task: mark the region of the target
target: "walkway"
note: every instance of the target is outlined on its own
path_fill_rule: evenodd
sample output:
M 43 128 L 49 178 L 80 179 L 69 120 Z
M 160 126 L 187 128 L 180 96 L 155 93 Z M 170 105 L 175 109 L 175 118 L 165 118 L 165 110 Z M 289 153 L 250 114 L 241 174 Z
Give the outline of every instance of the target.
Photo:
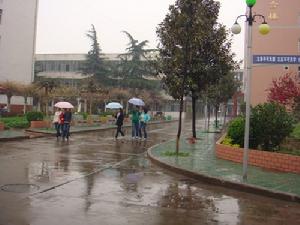
M 222 181 L 227 181 L 254 186 L 254 188 L 261 188 L 269 190 L 276 193 L 286 193 L 291 195 L 295 195 L 299 200 L 300 196 L 300 176 L 297 174 L 277 172 L 263 169 L 249 165 L 248 170 L 248 181 L 243 183 L 242 178 L 242 165 L 240 164 L 216 158 L 214 153 L 215 137 L 215 133 L 208 133 L 200 132 L 197 134 L 200 139 L 195 144 L 191 144 L 184 138 L 181 139 L 180 147 L 182 152 L 188 152 L 190 156 L 184 157 L 165 156 L 163 152 L 170 151 L 174 151 L 175 147 L 175 139 L 161 144 L 152 148 L 150 152 L 154 158 L 168 165 L 178 167 L 184 170 L 191 171 L 203 175 L 220 179 Z M 31 133 L 15 130 L 0 131 L 0 141 L 21 139 L 25 139 L 38 136 L 33 133 L 40 133 L 44 135 L 50 134 L 51 135 L 55 134 L 55 130 L 47 128 L 49 129 L 28 129 Z M 105 126 L 80 126 L 71 128 L 72 133 L 93 131 L 116 128 L 114 125 L 107 125 Z M 158 123 L 162 123 L 160 122 L 153 122 L 153 124 Z
M 215 133 L 210 133 L 200 132 L 197 134 L 200 139 L 194 144 L 190 144 L 186 138 L 181 138 L 180 147 L 180 151 L 189 153 L 187 157 L 166 156 L 165 152 L 175 150 L 175 140 L 164 143 L 154 147 L 148 151 L 152 157 L 162 163 L 172 167 L 177 167 L 177 168 L 198 174 L 219 179 L 237 184 L 248 185 L 253 189 L 267 189 L 275 195 L 281 193 L 291 195 L 299 199 L 300 199 L 300 178 L 299 174 L 287 173 L 272 171 L 249 165 L 248 170 L 248 180 L 245 184 L 242 180 L 242 164 L 240 164 L 229 161 L 216 158 L 214 151 L 215 143 Z

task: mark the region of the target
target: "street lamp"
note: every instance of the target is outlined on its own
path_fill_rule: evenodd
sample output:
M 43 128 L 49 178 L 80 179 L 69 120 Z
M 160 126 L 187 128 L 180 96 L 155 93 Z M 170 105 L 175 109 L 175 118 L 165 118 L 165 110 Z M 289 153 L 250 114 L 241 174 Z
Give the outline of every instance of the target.
M 246 64 L 246 69 L 247 73 L 246 82 L 246 88 L 245 93 L 246 107 L 245 130 L 244 141 L 243 164 L 243 180 L 246 181 L 247 179 L 248 154 L 249 146 L 249 141 L 250 119 L 250 91 L 252 68 L 252 27 L 253 23 L 257 17 L 262 19 L 263 21 L 259 28 L 259 32 L 264 35 L 268 34 L 270 30 L 270 26 L 266 23 L 264 15 L 258 14 L 254 14 L 253 16 L 252 9 L 255 4 L 256 4 L 256 0 L 246 0 L 246 3 L 249 9 L 248 11 L 248 15 L 242 15 L 238 16 L 234 24 L 231 29 L 232 33 L 237 34 L 241 33 L 241 26 L 237 23 L 238 19 L 242 17 L 246 17 L 247 27 L 247 33 Z

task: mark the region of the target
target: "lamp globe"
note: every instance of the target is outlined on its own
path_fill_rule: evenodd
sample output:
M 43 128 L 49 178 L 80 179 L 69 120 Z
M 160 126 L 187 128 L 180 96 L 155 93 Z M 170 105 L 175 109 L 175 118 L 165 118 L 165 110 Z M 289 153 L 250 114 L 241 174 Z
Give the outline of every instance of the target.
M 269 33 L 270 31 L 270 26 L 266 23 L 265 22 L 260 25 L 259 26 L 259 32 L 263 35 L 265 35 Z
M 236 21 L 233 26 L 231 28 L 232 33 L 235 34 L 239 34 L 241 31 L 241 27 Z

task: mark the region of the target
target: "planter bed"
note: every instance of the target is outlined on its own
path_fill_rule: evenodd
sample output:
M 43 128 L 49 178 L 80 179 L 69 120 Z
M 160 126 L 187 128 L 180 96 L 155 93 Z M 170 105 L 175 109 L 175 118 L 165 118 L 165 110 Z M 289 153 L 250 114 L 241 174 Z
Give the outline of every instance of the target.
M 31 121 L 30 126 L 30 128 L 45 128 L 49 127 L 49 121 L 48 121 L 42 120 L 44 121 Z
M 248 156 L 248 163 L 251 165 L 274 170 L 285 172 L 291 172 L 300 174 L 300 156 L 297 156 L 279 153 L 257 150 L 249 149 Z M 243 148 L 239 148 L 233 147 L 226 145 L 220 144 L 220 140 L 216 145 L 216 156 L 219 158 L 232 161 L 239 163 L 243 163 Z

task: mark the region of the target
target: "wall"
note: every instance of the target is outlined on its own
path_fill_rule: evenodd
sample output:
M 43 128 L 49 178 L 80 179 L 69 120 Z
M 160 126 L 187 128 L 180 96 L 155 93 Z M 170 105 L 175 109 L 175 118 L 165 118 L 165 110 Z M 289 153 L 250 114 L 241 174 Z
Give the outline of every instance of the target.
M 291 155 L 271 152 L 255 150 L 250 149 L 249 152 L 249 157 L 248 161 L 249 165 L 250 165 L 286 172 L 291 172 L 300 174 L 300 157 Z M 224 145 L 217 143 L 216 146 L 216 153 L 217 157 L 223 159 L 241 163 L 243 162 L 243 148 L 235 148 L 230 146 Z
M 273 1 L 279 4 L 275 8 L 271 9 L 271 0 L 265 1 L 257 1 L 257 2 L 253 9 L 254 13 L 265 15 L 268 23 L 271 27 L 271 32 L 267 35 L 261 35 L 258 31 L 258 26 L 262 21 L 257 18 L 253 28 L 253 54 L 258 55 L 300 55 L 300 50 L 298 47 L 300 36 L 300 4 L 299 0 L 291 0 L 287 1 L 277 0 Z M 293 72 L 297 74 L 299 65 L 289 65 L 289 69 L 287 71 L 283 68 L 287 65 L 260 65 L 254 64 L 251 82 L 251 103 L 254 105 L 265 102 L 267 99 L 267 89 L 271 86 L 273 78 L 277 78 L 287 72 Z M 278 19 L 273 20 L 269 17 L 271 13 L 276 13 Z
M 0 7 L 3 11 L 0 27 L 0 34 L 1 38 L 0 43 L 0 81 L 10 80 L 29 84 L 33 79 L 33 59 L 35 48 L 35 32 L 36 22 L 37 0 L 2 0 L 0 3 Z

